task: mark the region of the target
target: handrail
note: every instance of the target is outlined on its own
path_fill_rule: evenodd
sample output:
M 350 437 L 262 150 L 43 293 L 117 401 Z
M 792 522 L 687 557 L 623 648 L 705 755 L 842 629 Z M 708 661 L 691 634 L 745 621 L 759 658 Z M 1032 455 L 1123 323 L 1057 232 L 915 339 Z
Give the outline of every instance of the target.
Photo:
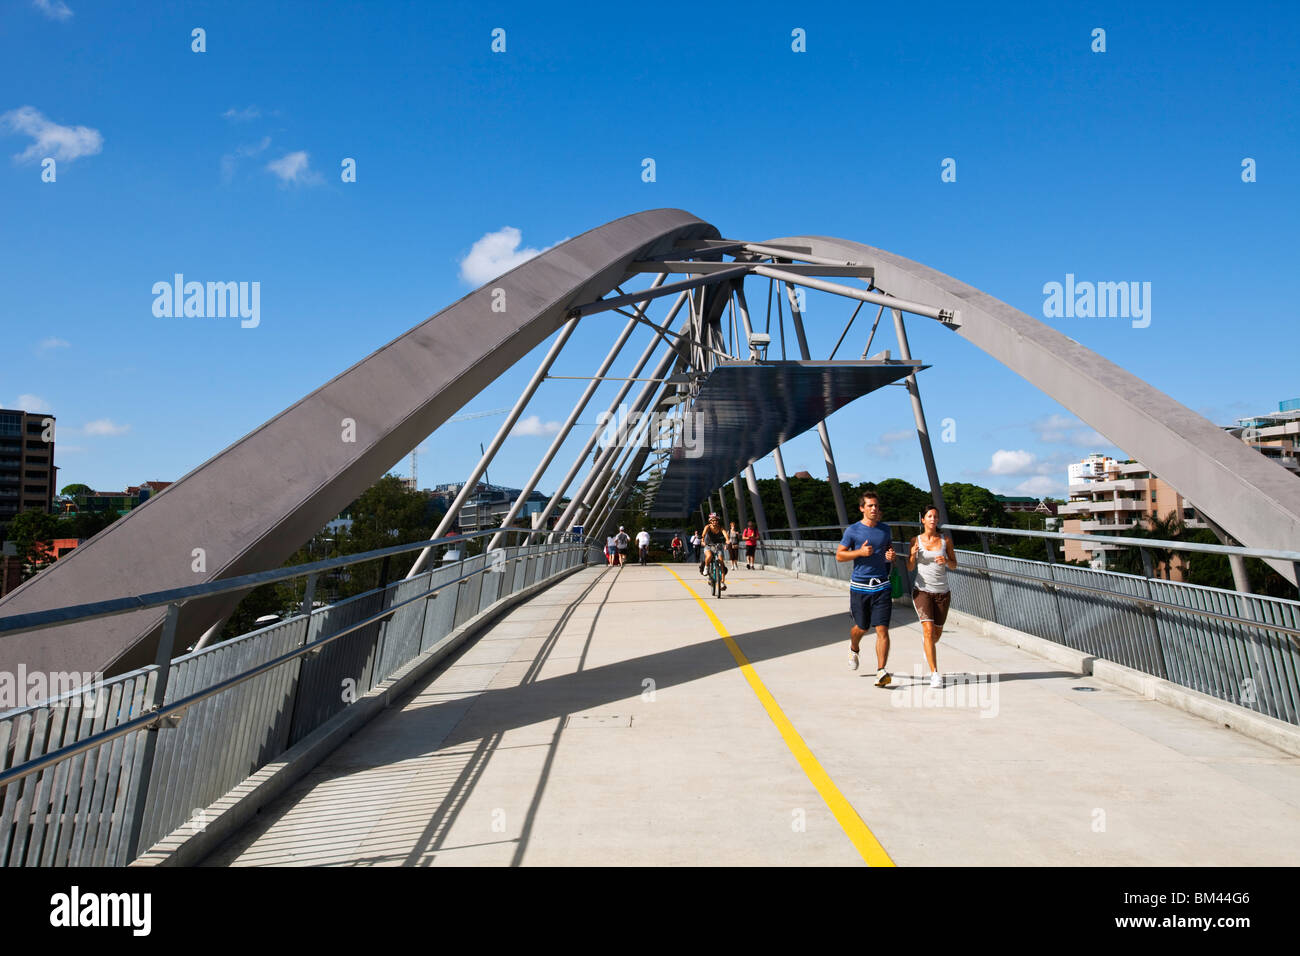
M 1144 597 L 1052 579 L 1021 574 L 1001 569 L 973 566 L 963 563 L 951 569 L 954 573 L 968 573 L 1009 577 L 1044 585 L 1047 589 L 1066 588 L 1123 600 L 1149 607 L 1199 615 L 1244 626 L 1279 632 L 1295 639 L 1300 638 L 1300 630 L 1277 624 L 1234 616 L 1192 607 L 1187 607 L 1151 597 Z M 958 552 L 977 557 L 984 556 L 979 552 L 966 551 L 962 549 Z M 1036 562 L 1051 568 L 1056 565 L 1045 562 Z M 1256 597 L 1253 595 L 1240 595 L 1244 597 Z M 1094 569 L 1075 569 L 1087 571 Z
M 1249 548 L 1240 546 L 1215 545 L 1160 539 L 1137 538 L 1069 532 L 1055 532 L 946 524 L 939 526 L 940 530 L 969 532 L 1003 536 L 1018 536 L 1060 540 L 1078 540 L 1096 543 L 1117 544 L 1133 547 L 1191 551 L 1224 555 L 1235 555 L 1300 562 L 1300 551 Z M 777 533 L 801 533 L 808 531 L 842 530 L 843 526 L 833 525 L 793 529 L 769 529 L 768 538 Z M 920 523 L 912 521 L 885 521 L 885 524 L 919 528 Z
M 172 703 L 153 708 L 123 723 L 4 771 L 0 772 L 0 787 L 120 737 L 142 729 L 157 729 L 171 716 L 181 713 L 192 706 L 300 656 L 317 653 L 326 645 L 348 634 L 382 620 L 407 605 L 426 598 L 476 575 L 496 571 L 496 566 L 486 566 L 456 578 L 409 598 L 323 638 L 310 642 Z M 578 542 L 565 542 L 547 548 L 538 555 L 573 546 Z M 310 614 L 300 614 L 279 623 L 287 623 L 306 618 L 310 626 Z M 527 559 L 530 555 L 517 555 L 506 559 L 506 563 Z M 389 587 L 402 583 L 394 581 Z M 83 689 L 78 693 L 85 694 L 87 690 Z
M 178 588 L 126 597 L 0 617 L 0 637 L 73 622 L 101 618 L 180 602 L 193 598 L 245 590 L 262 584 L 282 582 L 375 559 L 440 545 L 444 545 L 500 533 L 503 529 L 493 529 L 432 539 L 365 552 L 357 555 L 346 555 L 292 567 L 259 572 Z M 533 535 L 535 529 L 505 529 L 506 533 Z

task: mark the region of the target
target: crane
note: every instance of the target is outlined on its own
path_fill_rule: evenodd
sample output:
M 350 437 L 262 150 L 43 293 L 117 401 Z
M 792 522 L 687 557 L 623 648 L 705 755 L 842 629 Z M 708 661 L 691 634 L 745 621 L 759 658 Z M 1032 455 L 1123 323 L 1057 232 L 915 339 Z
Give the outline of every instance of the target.
M 447 424 L 503 414 L 510 412 L 509 408 L 498 409 L 467 413 L 450 418 L 443 424 Z M 411 452 L 410 465 L 410 478 L 413 492 L 418 490 L 418 446 Z

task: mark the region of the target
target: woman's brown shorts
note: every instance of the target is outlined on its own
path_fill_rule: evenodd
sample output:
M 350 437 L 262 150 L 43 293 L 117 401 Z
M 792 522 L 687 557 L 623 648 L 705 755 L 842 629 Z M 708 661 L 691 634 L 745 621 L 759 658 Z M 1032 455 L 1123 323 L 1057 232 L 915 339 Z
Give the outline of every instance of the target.
M 936 593 L 918 589 L 913 589 L 912 596 L 914 606 L 921 622 L 931 622 L 937 627 L 942 627 L 946 620 L 951 600 L 951 592 Z

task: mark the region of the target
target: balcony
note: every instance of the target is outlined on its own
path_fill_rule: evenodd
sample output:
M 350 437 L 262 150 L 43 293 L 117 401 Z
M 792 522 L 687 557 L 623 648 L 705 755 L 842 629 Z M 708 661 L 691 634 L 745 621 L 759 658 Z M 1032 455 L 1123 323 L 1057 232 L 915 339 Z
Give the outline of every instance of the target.
M 1137 525 L 1137 521 L 1112 521 L 1108 522 L 1099 520 L 1085 520 L 1080 523 L 1080 531 L 1086 533 L 1090 532 L 1105 531 L 1111 532 L 1123 530 L 1133 530 Z

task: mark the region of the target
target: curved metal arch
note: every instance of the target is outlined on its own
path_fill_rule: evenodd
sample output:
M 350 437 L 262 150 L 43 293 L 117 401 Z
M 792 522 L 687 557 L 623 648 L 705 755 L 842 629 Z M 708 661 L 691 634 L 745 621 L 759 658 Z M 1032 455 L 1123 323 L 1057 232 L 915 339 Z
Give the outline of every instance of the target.
M 560 327 L 572 306 L 598 298 L 624 280 L 629 262 L 670 251 L 677 240 L 717 239 L 718 230 L 681 209 L 657 209 L 622 217 L 564 242 L 481 287 L 368 356 L 194 470 L 0 601 L 0 613 L 15 614 L 197 584 L 276 567 L 451 415 Z M 152 662 L 165 612 L 152 610 L 14 635 L 0 643 L 0 668 L 51 671 L 122 670 Z M 198 635 L 235 609 L 237 596 L 189 602 L 180 612 L 178 635 Z M 345 433 L 349 419 L 355 428 L 354 441 Z M 504 294 L 505 311 L 493 310 Z
M 1249 547 L 1292 551 L 1300 537 L 1300 479 L 1162 392 L 1074 340 L 992 296 L 929 267 L 881 249 L 834 237 L 799 236 L 769 240 L 770 244 L 811 247 L 811 254 L 875 267 L 875 285 L 894 296 L 960 312 L 960 324 L 953 330 L 1065 407 L 1178 490 L 1223 529 Z M 1299 583 L 1295 566 L 1279 560 L 1268 562 L 1293 583 Z

